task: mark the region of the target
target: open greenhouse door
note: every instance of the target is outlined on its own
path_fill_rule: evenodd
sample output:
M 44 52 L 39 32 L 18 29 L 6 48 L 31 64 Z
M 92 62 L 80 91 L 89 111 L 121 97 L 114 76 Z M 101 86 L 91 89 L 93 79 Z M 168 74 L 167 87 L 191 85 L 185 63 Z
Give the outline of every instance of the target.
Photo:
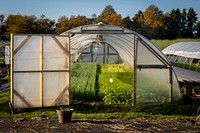
M 48 107 L 52 106 L 69 105 L 70 101 L 69 94 L 69 54 L 70 37 L 67 35 L 25 35 L 11 34 L 11 104 L 13 109 L 22 108 Z

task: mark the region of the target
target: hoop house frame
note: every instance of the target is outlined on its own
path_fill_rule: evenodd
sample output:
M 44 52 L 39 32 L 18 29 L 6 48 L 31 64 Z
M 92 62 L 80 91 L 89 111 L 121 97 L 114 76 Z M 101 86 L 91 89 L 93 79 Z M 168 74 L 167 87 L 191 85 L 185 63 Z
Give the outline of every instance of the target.
M 145 37 L 135 32 L 128 29 L 116 26 L 107 25 L 107 24 L 100 23 L 98 24 L 81 26 L 62 33 L 62 36 L 66 34 L 71 36 L 71 42 L 70 46 L 71 50 L 71 55 L 76 55 L 77 52 L 80 52 L 79 48 L 83 48 L 90 43 L 94 42 L 96 40 L 98 44 L 99 40 L 98 36 L 101 36 L 101 40 L 102 44 L 107 44 L 114 48 L 117 52 L 124 62 L 121 62 L 127 64 L 133 68 L 133 97 L 132 104 L 135 105 L 138 103 L 142 102 L 140 99 L 139 97 L 145 93 L 150 93 L 144 97 L 147 98 L 143 102 L 155 102 L 159 100 L 155 99 L 153 95 L 156 92 L 161 95 L 165 95 L 159 99 L 165 102 L 170 100 L 170 102 L 175 101 L 180 98 L 180 91 L 178 82 L 175 74 L 170 64 L 163 53 Z

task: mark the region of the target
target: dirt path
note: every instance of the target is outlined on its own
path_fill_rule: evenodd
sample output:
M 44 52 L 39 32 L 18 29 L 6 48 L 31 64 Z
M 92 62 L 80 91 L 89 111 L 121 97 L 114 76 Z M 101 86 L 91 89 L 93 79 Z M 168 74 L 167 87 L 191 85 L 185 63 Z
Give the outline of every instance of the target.
M 161 120 L 139 119 L 132 119 L 128 120 L 114 119 L 102 119 L 98 120 L 92 119 L 73 119 L 72 122 L 71 122 L 64 124 L 59 123 L 57 119 L 51 119 L 36 117 L 37 118 L 27 119 L 11 119 L 1 118 L 0 121 L 0 132 L 15 133 L 19 133 L 17 132 L 24 133 L 30 132 L 35 133 L 52 133 L 56 132 L 63 133 L 97 133 L 107 133 L 118 132 L 122 133 L 143 132 L 191 132 L 189 133 L 196 132 L 200 132 L 200 124 L 190 120 L 177 120 Z

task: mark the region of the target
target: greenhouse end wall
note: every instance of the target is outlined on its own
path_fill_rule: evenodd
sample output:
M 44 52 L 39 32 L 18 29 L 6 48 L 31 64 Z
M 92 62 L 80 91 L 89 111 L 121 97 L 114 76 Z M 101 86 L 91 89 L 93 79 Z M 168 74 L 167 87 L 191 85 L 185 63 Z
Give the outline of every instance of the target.
M 180 99 L 181 95 L 180 90 L 177 79 L 173 70 L 173 69 L 163 53 L 153 44 L 146 38 L 140 34 L 126 28 L 117 26 L 100 23 L 96 24 L 86 25 L 74 28 L 68 31 L 63 32 L 62 35 L 67 34 L 72 35 L 71 40 L 70 48 L 72 49 L 71 54 L 76 59 L 82 56 L 75 56 L 78 55 L 83 55 L 82 57 L 86 59 L 87 58 L 86 62 L 93 61 L 99 63 L 103 63 L 103 55 L 100 55 L 97 61 L 96 60 L 92 60 L 93 56 L 89 57 L 88 55 L 84 54 L 84 48 L 89 45 L 93 43 L 99 44 L 99 46 L 105 45 L 105 44 L 110 46 L 114 49 L 119 56 L 120 60 L 118 63 L 122 63 L 127 65 L 129 67 L 133 68 L 133 82 L 132 80 L 133 85 L 132 92 L 133 104 L 139 103 L 150 102 L 171 102 Z M 143 95 L 147 99 L 143 101 L 139 99 L 137 99 Z M 98 57 L 95 54 L 94 58 Z M 82 61 L 81 59 L 76 61 Z M 104 49 L 99 49 L 100 51 Z M 158 97 L 153 97 L 156 95 Z M 111 61 L 107 62 L 110 63 Z

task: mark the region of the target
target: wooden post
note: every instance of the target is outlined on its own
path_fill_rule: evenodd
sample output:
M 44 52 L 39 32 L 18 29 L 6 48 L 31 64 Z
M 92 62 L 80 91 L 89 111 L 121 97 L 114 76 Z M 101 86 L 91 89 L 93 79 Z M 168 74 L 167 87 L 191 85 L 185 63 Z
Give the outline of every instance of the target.
M 132 106 L 136 106 L 136 96 L 137 82 L 137 47 L 138 43 L 136 39 L 136 36 L 134 35 L 133 50 L 133 55 L 134 53 L 133 58 L 133 72 L 134 70 L 133 75 L 133 97 Z
M 170 102 L 173 102 L 173 81 L 172 70 L 172 66 L 170 66 L 169 71 L 169 76 L 170 80 L 169 78 L 170 82 L 170 97 L 169 98 Z
M 39 45 L 40 49 L 39 47 L 40 54 L 39 52 L 40 56 L 40 60 L 39 62 L 40 68 L 39 66 L 40 71 L 39 75 L 40 73 L 40 106 L 43 107 L 43 37 L 44 36 L 40 35 L 40 45 L 39 43 L 40 47 Z
M 192 85 L 188 84 L 184 85 L 186 86 L 186 95 L 187 97 L 191 97 L 192 95 Z
M 70 87 L 70 36 L 68 36 L 65 44 L 66 45 L 67 57 L 67 61 L 66 59 L 67 63 L 67 70 L 69 70 L 67 73 L 67 79 L 66 83 L 68 87 L 66 92 L 66 96 L 68 97 L 66 105 L 67 103 L 69 106 L 70 102 L 70 89 L 69 91 Z
M 10 92 L 11 104 L 15 104 L 13 102 L 13 87 L 14 83 L 13 72 L 13 66 L 14 68 L 13 63 L 13 55 L 14 45 L 13 47 L 14 43 L 14 35 L 11 33 L 10 37 L 11 35 L 11 39 L 10 43 L 11 41 L 10 54 L 10 82 L 11 80 L 10 87 Z

